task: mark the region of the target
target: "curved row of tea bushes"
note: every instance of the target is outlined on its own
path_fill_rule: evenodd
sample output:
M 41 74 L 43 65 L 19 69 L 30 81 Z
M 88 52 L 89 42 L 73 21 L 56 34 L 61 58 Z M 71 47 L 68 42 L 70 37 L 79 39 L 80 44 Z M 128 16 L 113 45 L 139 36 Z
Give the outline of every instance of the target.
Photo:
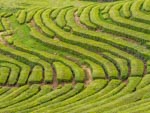
M 98 42 L 96 45 L 96 41 L 93 45 L 92 43 L 92 50 L 95 50 L 93 49 L 95 45 L 96 46 L 97 46 L 96 50 L 94 51 L 99 51 L 97 50 L 101 51 L 101 50 L 103 51 L 104 50 L 109 52 L 113 54 L 115 54 L 120 57 L 120 56 L 128 60 L 129 60 L 131 67 L 131 76 L 133 75 L 137 76 L 135 75 L 142 75 L 144 66 L 142 62 L 138 59 L 131 55 L 126 52 L 119 50 L 119 49 L 107 44 L 105 44 L 101 42 Z M 82 32 L 82 35 L 81 36 L 85 35 L 83 34 L 89 35 L 88 38 L 92 37 L 92 38 L 93 40 L 97 40 L 98 37 L 99 39 L 98 34 L 94 32 L 87 30 L 85 30 L 79 27 L 74 23 L 72 15 L 72 10 L 71 10 L 69 11 L 68 12 L 66 17 L 67 19 L 68 25 L 72 27 L 75 32 L 80 33 Z M 104 39 L 106 39 L 108 40 L 104 42 L 107 43 L 108 43 L 109 39 L 110 41 L 110 36 L 108 36 Z M 101 36 L 100 38 L 103 38 L 101 32 L 99 35 Z M 119 38 L 118 39 L 117 38 L 115 42 L 118 42 Z M 91 39 L 88 44 L 90 44 L 92 41 Z M 91 36 L 95 34 L 96 36 L 93 37 Z M 137 64 L 135 63 L 139 63 L 139 65 L 136 65 Z M 112 40 L 112 41 L 116 39 L 115 38 L 113 39 Z M 130 44 L 127 41 L 128 45 Z M 86 40 L 88 39 L 83 39 Z M 137 66 L 136 68 L 135 65 Z M 90 35 L 91 33 L 92 35 Z M 121 42 L 123 42 L 122 40 Z M 116 45 L 115 43 L 114 45 Z M 139 67 L 140 65 L 140 69 Z
M 20 11 L 20 12 L 17 18 L 17 19 L 20 24 L 24 24 L 26 20 L 27 12 L 24 10 Z
M 53 64 L 56 71 L 57 79 L 59 82 L 63 81 L 67 81 L 65 82 L 70 81 L 71 81 L 73 76 L 72 77 L 72 73 L 70 69 L 68 68 L 70 67 L 68 67 L 63 64 L 59 62 L 54 62 Z
M 52 82 L 52 71 L 51 66 L 48 62 L 41 60 L 40 59 L 40 58 L 30 54 L 16 50 L 8 47 L 3 46 L 3 48 L 1 45 L 1 51 L 4 51 L 2 52 L 7 53 L 15 56 L 18 61 L 19 59 L 24 62 L 27 62 L 30 66 L 31 64 L 31 66 L 35 64 L 39 64 L 39 65 L 43 66 L 44 70 L 45 81 L 44 79 L 44 81 L 48 82 Z M 28 79 L 27 77 L 26 79 Z
M 29 65 L 25 64 L 24 63 L 19 61 L 7 56 L 0 54 L 1 60 L 4 61 L 12 63 L 17 65 L 21 68 L 19 76 L 18 81 L 15 82 L 15 85 L 17 82 L 18 85 L 22 85 L 26 84 L 26 82 L 28 78 L 30 72 L 30 68 L 31 69 Z
M 144 23 L 150 24 L 150 17 L 149 19 L 150 16 L 147 14 L 140 11 L 142 10 L 140 10 L 142 3 L 143 5 L 144 0 L 136 0 L 138 1 L 134 1 L 131 7 L 131 10 L 133 17 L 134 18 L 139 21 L 140 21 Z
M 11 68 L 10 69 L 10 71 L 8 81 L 6 81 L 8 85 L 15 85 L 13 84 L 17 83 L 18 77 L 19 79 L 20 67 L 17 65 L 12 63 L 4 62 L 0 62 L 0 66 L 7 67 Z
M 111 8 L 109 12 L 110 16 L 111 19 L 115 22 L 116 22 L 120 25 L 125 26 L 123 27 L 128 27 L 130 29 L 136 30 L 140 32 L 144 32 L 149 34 L 150 33 L 150 29 L 148 24 L 138 22 L 130 20 L 131 19 L 126 19 L 121 17 L 119 11 L 122 6 L 122 4 L 119 4 L 115 5 Z
M 97 113 L 141 113 L 146 113 L 150 112 L 150 81 L 150 69 L 149 30 L 149 10 L 149 0 L 137 0 L 127 1 L 117 1 L 109 3 L 91 3 L 84 4 L 83 0 L 80 7 L 78 4 L 72 5 L 67 2 L 67 7 L 60 3 L 64 7 L 49 7 L 49 4 L 37 6 L 37 4 L 32 5 L 28 8 L 26 3 L 21 9 L 15 9 L 11 18 L 8 16 L 10 11 L 0 13 L 0 35 L 3 37 L 0 37 L 0 113 Z M 12 30 L 14 31 L 10 34 L 4 36 L 5 32 L 8 32 Z M 8 42 L 11 38 L 12 43 Z M 76 3 L 75 1 L 71 3 Z
M 85 74 L 83 70 L 80 66 L 73 62 L 69 60 L 67 60 L 67 59 L 60 56 L 59 56 L 45 52 L 40 51 L 32 49 L 32 50 L 29 48 L 25 48 L 20 42 L 16 42 L 15 44 L 14 42 L 15 47 L 24 49 L 25 51 L 29 51 L 28 52 L 38 56 L 42 59 L 47 61 L 47 59 L 50 63 L 54 63 L 52 62 L 56 61 L 60 62 L 68 66 L 72 71 L 74 75 L 75 81 L 78 82 L 83 82 L 85 78 Z M 38 34 L 38 33 L 34 28 L 34 33 Z

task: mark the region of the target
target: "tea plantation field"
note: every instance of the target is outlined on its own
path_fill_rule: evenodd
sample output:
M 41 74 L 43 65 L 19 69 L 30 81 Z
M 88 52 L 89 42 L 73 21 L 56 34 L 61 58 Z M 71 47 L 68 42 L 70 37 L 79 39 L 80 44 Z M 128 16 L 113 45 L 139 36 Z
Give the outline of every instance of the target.
M 49 0 L 0 0 L 0 113 L 150 113 L 150 0 L 118 0 L 106 2 L 101 0 Z

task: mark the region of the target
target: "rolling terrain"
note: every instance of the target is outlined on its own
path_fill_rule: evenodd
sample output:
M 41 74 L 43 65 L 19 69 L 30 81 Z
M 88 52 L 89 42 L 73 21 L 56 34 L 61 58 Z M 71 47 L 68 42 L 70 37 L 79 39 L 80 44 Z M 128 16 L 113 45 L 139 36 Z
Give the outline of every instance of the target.
M 126 0 L 110 2 L 98 2 L 71 0 L 45 0 L 41 1 L 31 0 L 8 0 L 7 2 L 4 0 L 0 0 L 0 113 L 150 113 L 150 0 Z

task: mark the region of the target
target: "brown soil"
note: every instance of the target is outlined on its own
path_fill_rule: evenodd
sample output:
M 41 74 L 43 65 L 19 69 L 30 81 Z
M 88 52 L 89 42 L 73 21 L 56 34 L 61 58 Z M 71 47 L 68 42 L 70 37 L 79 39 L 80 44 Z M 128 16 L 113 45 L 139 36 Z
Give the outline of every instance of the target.
M 147 73 L 147 64 L 148 63 L 144 62 L 144 70 L 143 75 L 146 75 Z
M 1 36 L 2 32 L 0 35 L 0 43 L 5 45 L 9 45 L 8 44 Z
M 43 32 L 36 24 L 34 20 L 31 20 L 30 24 L 31 26 L 36 28 L 40 33 L 44 33 Z
M 34 20 L 31 20 L 30 24 L 31 26 L 35 26 L 35 24 Z
M 57 76 L 56 71 L 53 65 L 52 64 L 53 74 L 53 88 L 56 89 L 58 85 Z
M 85 29 L 88 29 L 85 25 L 81 24 L 80 19 L 77 15 L 77 13 L 76 11 L 74 15 L 76 24 Z
M 74 15 L 76 24 L 85 29 L 88 29 L 88 27 L 84 25 L 80 22 L 80 18 L 77 16 L 77 12 L 76 11 Z M 127 37 L 124 37 L 110 33 L 112 35 L 115 37 L 117 36 L 118 37 L 122 38 L 122 39 L 133 43 L 140 44 L 140 43 L 134 40 Z M 103 32 L 103 30 L 99 29 L 97 29 L 96 32 Z
M 55 36 L 53 39 L 59 41 L 59 38 Z
M 102 30 L 98 29 L 97 28 L 96 32 L 102 32 Z
M 76 83 L 75 81 L 75 77 L 73 77 L 72 84 L 74 87 Z
M 126 81 L 122 81 L 127 85 L 128 84 L 128 80 L 124 80 Z
M 85 65 L 82 65 L 82 67 L 84 70 L 86 74 L 85 86 L 89 85 L 93 79 L 92 76 L 91 69 Z

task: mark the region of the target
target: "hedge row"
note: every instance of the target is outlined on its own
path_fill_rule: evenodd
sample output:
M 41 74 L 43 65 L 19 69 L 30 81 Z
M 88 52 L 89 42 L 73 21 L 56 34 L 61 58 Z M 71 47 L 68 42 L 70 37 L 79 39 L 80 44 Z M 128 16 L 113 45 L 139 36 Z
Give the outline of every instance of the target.
M 0 53 L 0 57 L 2 61 L 6 61 L 11 63 L 16 64 L 21 68 L 19 76 L 17 83 L 19 85 L 24 85 L 26 82 L 28 78 L 30 71 L 30 66 L 27 65 L 12 58 L 5 55 L 1 55 Z
M 50 15 L 52 19 L 56 19 L 57 16 L 62 9 L 64 9 L 72 7 L 71 5 L 69 6 L 68 6 L 61 8 L 52 9 L 52 14 Z
M 32 20 L 34 16 L 37 12 L 37 11 L 40 9 L 36 8 L 32 10 L 28 12 L 27 11 L 26 22 L 28 23 Z
M 3 63 L 0 62 L 0 66 L 7 67 L 8 67 L 12 70 L 11 71 L 9 75 L 9 77 L 7 83 L 9 85 L 15 85 L 15 82 L 16 84 L 19 77 L 19 74 L 21 70 L 19 69 L 21 68 L 16 65 L 11 63 L 3 62 L 5 63 L 1 62 Z
M 130 13 L 130 8 L 132 4 L 132 2 L 127 2 L 125 3 L 124 3 L 121 10 L 122 10 L 121 14 L 125 17 L 128 18 L 132 16 L 131 11 Z
M 88 27 L 92 29 L 96 29 L 97 27 L 95 24 L 91 23 L 89 15 L 90 10 L 94 7 L 94 5 L 90 5 L 92 6 L 85 7 L 80 16 L 80 22 Z
M 13 99 L 14 99 L 20 95 L 24 92 L 28 90 L 29 89 L 29 85 L 25 85 L 23 86 L 18 88 L 13 92 L 1 99 L 0 102 L 1 103 L 6 102 L 4 101 L 9 101 Z M 1 105 L 2 105 L 3 104 L 1 104 Z
M 137 87 L 138 90 L 145 87 L 146 86 L 150 84 L 150 80 L 149 82 L 150 78 L 150 74 L 146 74 L 146 76 L 145 74 L 141 81 L 139 85 Z
M 69 91 L 65 94 L 61 95 L 58 97 L 50 101 L 48 101 L 42 104 L 29 109 L 24 109 L 23 112 L 30 112 L 34 110 L 41 110 L 40 109 L 40 108 L 47 105 L 54 104 L 58 102 L 62 101 L 71 97 L 75 95 L 81 91 L 84 87 L 82 86 L 85 86 L 81 83 L 77 83 L 72 90 Z M 15 106 L 15 109 L 20 107 L 21 106 L 26 104 L 24 103 L 27 103 L 26 99 L 25 101 L 21 102 L 23 104 L 20 104 L 18 103 L 19 106 L 13 105 L 14 106 L 7 107 L 7 109 L 3 110 L 5 109 L 1 110 L 4 111 L 6 110 L 6 112 L 9 108 L 10 111 L 14 109 Z M 33 99 L 31 96 L 32 99 L 30 100 L 34 100 Z M 34 98 L 36 99 L 34 101 L 37 99 L 39 98 Z M 37 108 L 38 106 L 38 109 Z
M 112 6 L 112 4 L 109 4 L 105 6 L 101 6 L 100 9 L 101 11 L 99 12 L 103 13 L 101 14 L 108 13 L 110 9 Z
M 100 16 L 102 16 L 104 20 L 108 20 L 109 18 L 109 13 L 105 13 Z
M 96 6 L 98 7 L 94 7 L 91 11 L 90 13 L 91 19 L 91 21 L 97 25 L 101 28 L 108 32 L 118 35 L 125 36 L 123 37 L 131 38 L 138 41 L 143 41 L 143 42 L 148 40 L 149 35 L 141 32 L 134 31 L 134 30 L 119 26 L 112 23 L 107 22 L 102 19 L 99 14 L 99 6 Z M 114 12 L 113 11 L 113 10 L 110 10 L 111 13 L 110 14 L 112 13 L 112 16 Z M 122 32 L 125 30 L 126 30 L 126 32 Z M 112 27 L 109 27 L 110 26 Z
M 101 4 L 100 11 L 102 11 L 106 8 L 106 4 Z M 105 12 L 104 10 L 104 13 L 107 13 L 107 11 Z
M 84 60 L 83 62 L 89 65 L 92 71 L 92 78 L 95 79 L 105 79 L 106 77 L 105 73 L 102 67 L 99 65 L 89 60 Z
M 40 66 L 37 65 L 33 67 L 35 68 L 32 69 L 32 71 L 28 80 L 29 83 L 41 83 L 44 78 L 43 77 L 43 68 Z
M 20 94 L 15 98 L 11 98 L 11 100 L 8 99 L 2 102 L 0 102 L 0 107 L 1 109 L 12 105 L 16 103 L 29 98 L 36 94 L 39 90 L 39 85 L 33 85 L 29 87 L 26 91 L 22 92 L 20 92 Z
M 90 96 L 87 100 L 87 104 L 86 101 L 84 103 L 80 102 L 82 103 L 81 105 L 79 101 L 78 105 L 70 107 L 70 105 L 65 107 L 63 107 L 63 109 L 59 109 L 57 110 L 62 110 L 65 108 L 66 109 L 68 109 L 64 111 L 68 111 L 67 112 L 76 110 L 80 108 L 82 109 L 83 107 L 90 104 L 90 103 L 94 103 L 98 101 L 103 101 L 103 99 L 106 100 L 106 99 L 111 97 L 112 95 L 116 95 L 119 91 L 125 87 L 125 84 L 123 83 L 121 84 L 117 87 L 113 87 L 115 88 L 110 90 L 112 91 L 106 92 L 106 94 L 104 94 L 102 93 L 102 95 L 99 96 L 99 95 L 94 96 L 96 95 L 92 96 L 93 100 L 89 98 L 91 98 Z M 95 100 L 95 98 L 99 98 L 99 100 Z M 100 91 L 98 94 L 101 94 L 101 93 Z M 73 103 L 72 105 L 74 105 Z
M 130 29 L 127 29 L 123 27 L 118 26 L 108 23 L 107 23 L 100 18 L 99 15 L 99 5 L 98 7 L 94 7 L 91 12 L 91 21 L 96 24 L 100 27 L 118 35 L 118 34 L 122 33 L 120 34 L 124 33 L 125 36 L 128 37 L 135 39 L 135 40 L 140 39 L 141 41 L 145 41 L 147 40 L 149 36 L 148 34 L 143 34 L 145 33 L 135 31 Z M 119 41 L 119 39 L 117 39 L 117 42 L 114 42 L 119 44 L 115 45 L 119 47 L 119 48 L 121 47 L 122 49 L 130 51 L 130 52 L 136 54 L 134 55 L 140 56 L 145 58 L 149 58 L 149 53 L 148 51 L 150 50 L 145 49 L 143 52 L 144 47 L 140 45 L 136 46 L 138 45 L 133 43 L 130 45 L 129 43 L 131 42 L 127 41 Z M 115 41 L 111 40 L 110 36 L 109 39 L 113 42 Z M 123 31 L 126 30 L 126 32 Z M 115 46 L 112 42 L 111 44 L 113 44 Z M 109 27 L 110 26 L 112 27 Z
M 96 107 L 93 109 L 84 111 L 87 113 L 88 112 L 98 112 L 107 111 L 115 107 L 117 107 L 123 105 L 130 104 L 128 103 L 134 102 L 142 98 L 142 97 L 145 93 L 149 92 L 150 88 L 150 85 L 147 86 L 141 89 L 130 94 L 128 94 L 120 98 L 118 98 L 118 99 L 107 104 L 101 106 L 100 108 Z M 131 112 L 129 111 L 131 110 L 128 111 L 126 108 L 125 112 Z
M 100 33 L 98 33 L 91 31 L 83 29 L 76 25 L 73 18 L 73 14 L 74 10 L 70 10 L 70 12 L 69 10 L 66 16 L 66 19 L 68 23 L 69 26 L 72 27 L 73 31 L 77 33 L 79 35 L 88 37 L 85 39 L 85 37 L 82 41 L 82 45 L 85 40 L 88 45 L 85 45 L 89 48 L 88 49 L 91 49 L 92 47 L 92 51 L 96 51 L 94 52 L 101 51 L 107 51 L 120 57 L 120 56 L 128 60 L 129 60 L 129 61 L 131 68 L 131 76 L 134 75 L 132 76 L 142 75 L 143 73 L 144 66 L 143 62 L 138 59 L 135 57 L 131 55 L 126 52 L 122 51 L 117 48 L 114 47 L 112 47 L 117 45 L 117 43 L 118 43 L 120 48 L 121 45 L 119 44 L 124 44 L 126 43 L 126 45 L 130 45 L 129 42 L 125 42 L 125 39 L 123 42 L 123 40 L 119 38 L 115 38 L 110 35 L 107 36 L 107 35 Z M 98 42 L 92 41 L 95 40 L 101 41 L 103 42 Z M 82 37 L 80 37 L 79 39 L 78 37 L 78 41 L 80 41 Z M 89 38 L 94 39 L 92 40 L 88 40 L 87 38 Z M 89 47 L 88 46 L 89 44 L 91 46 Z M 77 37 L 75 38 L 76 40 L 77 38 Z M 110 42 L 110 43 L 107 42 L 111 41 Z M 130 44 L 133 45 L 133 43 Z M 137 65 L 134 64 L 138 63 L 137 64 Z M 117 42 L 121 42 L 119 43 Z M 135 46 L 134 48 L 136 48 Z M 103 43 L 104 42 L 106 43 Z M 108 45 L 109 44 L 111 45 Z M 112 45 L 114 46 L 111 46 Z
M 16 18 L 18 18 L 21 12 L 21 10 L 18 10 L 15 14 Z
M 116 64 L 118 68 L 120 71 L 120 78 L 124 80 L 128 78 L 128 76 L 129 72 L 128 74 L 129 68 L 128 70 L 129 66 L 128 68 L 128 62 L 124 59 L 122 59 L 113 55 L 109 53 L 104 53 L 102 54 L 106 56 L 104 57 L 106 57 Z M 138 73 L 140 74 L 135 76 L 142 76 L 142 73 Z M 141 71 L 142 70 L 138 71 L 141 72 Z M 131 76 L 132 76 L 132 75 L 131 74 Z
M 37 26 L 40 27 L 45 34 L 50 37 L 54 37 L 55 33 L 46 28 L 42 22 L 41 17 L 42 12 L 46 9 L 40 9 L 42 10 L 38 10 L 36 14 L 34 16 L 34 20 Z
M 62 9 L 58 8 L 54 10 L 53 10 L 50 16 L 51 16 L 52 19 L 56 19 L 57 16 L 61 10 Z
M 116 78 L 118 75 L 118 73 L 114 65 L 115 64 L 113 64 L 106 59 L 101 56 L 97 54 L 86 50 L 80 47 L 81 46 L 85 46 L 85 43 L 87 46 L 87 42 L 86 44 L 85 41 L 85 39 L 80 37 L 78 37 L 69 33 L 65 32 L 55 25 L 49 17 L 48 19 L 50 11 L 51 10 L 48 10 L 44 12 L 42 16 L 43 21 L 48 28 L 56 33 L 57 36 L 62 40 L 66 42 L 69 42 L 67 43 L 65 43 L 60 41 L 56 41 L 48 39 L 45 36 L 44 40 L 42 37 L 43 42 L 45 42 L 49 44 L 52 43 L 51 45 L 57 42 L 57 46 L 59 42 L 59 45 L 61 45 L 61 48 L 69 49 L 68 53 L 69 52 L 70 52 L 77 55 L 77 54 L 81 56 L 82 58 L 84 55 L 84 58 L 88 58 L 89 59 L 90 57 L 90 60 L 95 60 L 96 63 L 100 62 L 99 63 L 99 64 L 105 66 L 106 69 L 109 76 L 113 78 Z M 69 44 L 68 43 L 71 43 L 79 45 L 79 46 L 77 46 Z M 69 37 L 66 37 L 67 36 Z M 89 49 L 89 46 L 88 47 Z
M 24 24 L 26 20 L 27 12 L 24 10 L 22 10 L 19 14 L 17 18 L 17 19 L 20 24 Z
M 70 110 L 67 112 L 72 111 L 76 110 L 76 109 L 81 107 L 81 108 L 91 103 L 95 103 L 97 100 L 97 98 L 101 99 L 99 98 L 103 99 L 107 98 L 112 95 L 114 95 L 119 91 L 126 85 L 124 84 L 120 84 L 119 80 L 118 83 L 116 80 L 111 82 L 110 83 L 108 86 L 108 87 L 106 87 L 106 91 L 104 88 L 104 93 L 102 89 L 102 92 L 96 93 L 98 94 L 91 96 L 93 97 L 88 97 L 87 102 L 85 98 L 84 100 L 86 101 L 82 101 L 85 103 L 80 104 L 80 100 L 77 106 L 76 104 L 76 106 L 71 108 L 68 106 L 68 108 L 66 107 L 63 108 L 68 109 Z M 110 88 L 110 87 L 114 87 L 114 90 L 112 89 L 113 90 L 109 92 L 108 88 L 109 90 Z M 110 85 L 116 85 L 114 86 L 109 86 Z
M 8 12 L 2 17 L 7 18 L 13 15 L 13 13 L 9 12 Z
M 101 106 L 100 108 L 101 108 L 106 105 L 114 103 L 114 101 L 117 101 L 119 97 L 120 98 L 126 96 L 128 94 L 132 93 L 135 89 L 138 83 L 140 82 L 141 78 L 137 77 L 130 77 L 129 80 L 129 82 L 125 88 L 123 88 L 120 92 L 116 91 L 118 92 L 115 92 L 115 94 L 111 94 L 110 97 L 104 98 L 100 98 L 102 97 L 96 98 L 91 104 L 91 101 L 88 105 L 87 103 L 83 105 L 78 109 L 73 110 L 73 113 L 83 111 L 94 110 L 94 109 L 97 105 L 98 107 Z M 102 109 L 99 109 L 100 112 L 101 111 Z M 103 111 L 107 110 L 106 109 L 104 110 L 103 108 Z M 121 104 L 120 104 L 118 105 L 123 105 Z M 111 106 L 110 106 L 108 107 L 113 107 Z M 97 110 L 96 108 L 95 110 Z
M 77 82 L 83 82 L 85 78 L 85 74 L 82 68 L 77 65 L 77 64 L 62 57 L 48 53 L 49 52 L 44 52 L 36 50 L 32 50 L 29 48 L 27 48 L 23 47 L 22 43 L 18 42 L 15 42 L 14 44 L 16 48 L 20 48 L 20 47 L 25 50 L 28 51 L 28 52 L 40 57 L 42 59 L 46 61 L 48 61 L 52 63 L 53 61 L 57 61 L 61 62 L 69 67 L 70 67 L 70 68 L 72 71 L 74 75 L 76 83 Z M 40 34 L 34 29 L 31 30 L 34 30 L 34 33 L 32 31 L 32 35 L 34 36 L 38 36 L 34 34 Z M 39 35 L 40 36 L 42 37 L 43 36 Z
M 62 111 L 64 110 L 62 106 L 71 105 L 69 104 L 77 102 L 79 101 L 96 93 L 100 91 L 104 88 L 107 83 L 106 80 L 100 79 L 98 80 L 96 80 L 92 81 L 92 83 L 80 93 L 68 99 L 58 103 L 54 104 L 50 104 L 42 108 L 41 110 L 45 112 L 50 112 L 52 111 L 52 112 L 56 112 L 60 111 L 56 109 L 58 108 L 59 109 L 59 107 L 62 107 L 63 110 Z M 50 111 L 48 111 L 47 111 L 49 107 L 50 109 L 51 107 Z M 53 108 L 55 110 L 57 111 L 53 111 Z
M 68 8 L 64 9 L 62 9 L 58 14 L 55 20 L 56 23 L 59 27 L 64 28 L 64 27 L 66 24 L 65 15 L 68 10 Z
M 30 54 L 17 50 L 7 47 L 6 48 L 3 44 L 1 47 L 1 50 L 5 53 L 14 55 L 14 56 L 18 58 L 16 59 L 20 61 L 27 62 L 25 61 L 29 62 L 29 64 L 33 65 L 37 64 L 43 67 L 44 69 L 44 79 L 45 77 L 44 81 L 47 82 L 52 82 L 52 70 L 51 65 L 47 62 L 43 60 L 40 59 L 40 58 Z
M 49 93 L 53 90 L 52 87 L 53 86 L 47 85 L 43 85 L 40 87 L 40 91 L 36 94 L 28 99 L 25 100 L 15 104 L 7 107 L 6 109 L 17 108 L 19 106 L 21 106 L 29 103 L 30 102 L 31 102 L 37 99 L 38 98 L 39 98 Z
M 114 46 L 121 49 L 128 51 L 130 50 L 130 52 L 136 54 L 138 55 L 137 56 L 140 56 L 140 53 L 138 53 L 138 54 L 137 53 L 138 49 L 142 49 L 142 50 L 145 48 L 139 45 L 138 47 L 136 46 L 138 45 L 133 43 L 129 44 L 131 42 L 122 39 L 119 37 L 115 37 L 109 34 L 104 33 L 100 32 L 96 32 L 88 30 L 83 29 L 81 28 L 77 25 L 76 24 L 74 20 L 73 14 L 75 10 L 76 9 L 71 9 L 73 10 L 68 11 L 67 16 L 66 14 L 67 25 L 71 27 L 73 30 L 74 34 L 81 36 L 83 36 L 79 38 L 81 39 L 83 37 L 89 38 L 94 40 L 104 42 Z M 99 17 L 97 14 L 97 18 L 96 20 L 94 16 L 94 18 L 92 17 L 90 18 L 93 18 L 93 21 L 97 21 L 98 22 L 97 20 Z M 84 39 L 84 41 L 87 41 L 87 39 Z M 148 52 L 146 49 L 145 52 L 146 50 L 148 54 Z M 92 40 L 89 41 L 92 42 Z M 136 50 L 133 49 L 135 49 L 136 47 Z M 88 44 L 90 44 L 89 42 Z M 93 43 L 92 45 L 94 45 Z M 92 48 L 94 48 L 93 46 Z M 99 43 L 100 45 L 100 42 Z
M 11 35 L 15 32 L 12 30 L 7 30 L 5 31 L 0 35 L 5 38 L 5 36 Z M 8 43 L 12 44 L 12 41 L 8 39 L 6 39 L 8 42 Z M 11 42 L 9 42 L 9 41 L 10 41 Z
M 77 83 L 72 90 L 71 90 L 67 93 L 61 96 L 60 96 L 53 100 L 48 102 L 43 103 L 43 104 L 38 106 L 24 111 L 25 112 L 34 112 L 32 113 L 42 112 L 43 111 L 44 112 L 45 111 L 45 107 L 49 105 L 50 105 L 54 104 L 52 105 L 57 104 L 64 101 L 65 100 L 70 98 L 78 94 L 78 93 L 82 93 L 80 92 L 82 91 L 84 87 L 83 83 Z
M 10 87 L 1 87 L 0 90 L 0 95 L 2 95 L 6 93 L 6 92 L 10 90 Z
M 80 7 L 79 7 L 76 13 L 79 18 L 80 16 L 83 11 L 85 7 L 86 6 L 82 7 L 84 6 Z
M 76 46 L 66 43 L 63 42 L 50 39 L 39 33 L 34 30 L 35 31 L 31 30 L 34 32 L 31 32 L 31 34 L 32 36 L 48 46 L 53 47 L 55 49 L 59 49 L 63 51 L 67 51 L 66 50 L 70 53 L 74 53 L 72 54 L 79 55 L 79 53 L 82 58 L 83 56 L 87 58 L 91 57 L 89 56 L 94 56 L 91 54 L 95 54 L 94 57 L 89 58 L 91 59 L 91 58 L 93 59 L 96 55 L 97 57 L 96 59 L 100 61 L 101 63 L 103 59 L 104 63 L 108 65 L 106 68 L 114 68 L 113 70 L 112 70 L 113 69 L 108 69 L 112 71 L 109 72 L 109 71 L 107 72 L 112 73 L 114 72 L 111 72 L 114 71 L 116 74 L 117 72 L 115 72 L 116 71 L 115 68 L 116 67 L 112 67 L 113 65 L 104 59 L 96 54 L 85 50 L 86 49 L 79 48 L 81 47 Z M 113 76 L 117 76 L 115 73 L 115 75 L 113 74 L 108 74 L 113 77 Z M 100 60 L 101 58 L 101 62 Z M 107 64 L 109 63 L 109 65 Z M 81 51 L 78 51 L 79 50 Z
M 10 28 L 10 24 L 6 18 L 2 18 L 1 21 L 5 29 L 6 30 L 10 30 L 11 26 Z
M 9 76 L 10 70 L 11 72 L 10 68 L 6 67 L 0 67 L 0 84 L 4 85 L 6 83 Z
M 101 98 L 106 97 L 107 99 L 106 95 L 109 96 L 106 94 L 110 94 L 108 93 L 113 91 L 112 90 L 116 89 L 115 93 L 114 94 L 125 86 L 125 84 L 119 84 L 122 82 L 118 80 L 111 80 L 103 89 L 96 93 L 94 93 L 94 94 L 83 99 L 79 100 L 75 102 L 73 102 L 69 104 L 62 107 L 55 109 L 54 107 L 54 111 L 53 110 L 53 108 L 50 112 L 55 112 L 61 111 L 66 112 L 71 112 L 75 110 L 76 109 L 78 109 L 83 106 L 89 103 L 92 103 L 96 98 L 103 97 Z
M 57 80 L 60 82 L 63 82 L 61 81 L 66 82 L 67 82 L 71 81 L 73 77 L 72 74 L 71 70 L 68 68 L 70 67 L 68 67 L 63 64 L 59 62 L 54 62 L 53 64 L 56 71 Z
M 13 92 L 19 88 L 17 87 L 12 87 L 10 88 L 5 92 L 2 94 L 1 93 L 0 99 L 5 98 L 5 97 Z M 8 87 L 5 87 L 6 90 Z
M 61 88 L 48 93 L 47 94 L 42 96 L 27 104 L 25 104 L 22 106 L 17 107 L 17 109 L 15 108 L 6 109 L 3 111 L 4 110 L 0 110 L 0 112 L 13 112 L 17 113 L 18 110 L 20 112 L 22 110 L 26 110 L 30 108 L 35 107 L 46 102 L 54 99 L 66 93 L 72 89 L 72 85 L 70 84 L 68 84 L 66 85 L 65 86 Z
M 135 64 L 134 64 L 135 62 L 134 62 L 135 61 L 135 58 L 132 59 L 133 60 L 133 63 L 130 64 L 133 64 L 133 67 L 132 67 L 132 72 L 135 72 L 135 73 L 133 73 L 133 74 L 131 73 L 133 76 L 138 76 L 139 75 L 141 76 L 143 72 L 143 69 L 145 69 L 143 68 L 144 67 L 143 63 L 141 61 L 138 61 L 136 59 L 137 63 L 140 63 L 139 67 L 135 68 Z M 88 44 L 96 45 L 95 43 L 92 44 L 92 41 L 90 40 L 90 42 Z M 139 70 L 140 73 L 138 73 L 136 72 L 138 69 L 141 69 Z M 76 38 L 73 38 L 74 40 L 77 39 L 77 37 Z M 82 43 L 85 42 L 85 38 L 84 41 L 82 41 Z M 127 42 L 127 45 L 129 45 L 129 42 Z M 78 39 L 78 41 L 81 40 L 81 38 L 80 39 Z M 143 50 L 143 47 L 140 48 Z M 120 52 L 117 52 L 118 55 Z M 133 48 L 137 48 L 137 46 Z M 102 46 L 101 47 L 104 47 L 104 45 Z M 70 13 L 67 14 L 70 15 Z M 127 53 L 122 54 L 123 55 Z M 127 59 L 129 56 L 127 56 Z M 82 31 L 81 29 L 80 31 Z M 97 45 L 99 45 L 99 43 Z M 108 49 L 109 51 L 110 49 Z M 112 47 L 111 50 L 112 50 Z M 109 38 L 110 39 L 110 37 Z M 118 40 L 117 41 L 118 42 Z M 69 19 L 70 19 L 70 18 Z M 68 19 L 67 19 L 68 20 Z M 86 39 L 87 40 L 87 39 Z M 71 42 L 70 42 L 71 43 Z M 123 43 L 123 42 L 122 42 Z M 133 44 L 132 45 L 133 45 Z M 100 46 L 99 46 L 100 47 Z M 138 65 L 137 65 L 138 66 Z M 141 67 L 140 67 L 141 66 Z M 135 69 L 134 68 L 135 68 Z
M 141 12 L 141 7 L 143 3 L 145 0 L 138 0 L 134 1 L 131 7 L 131 10 L 133 17 L 134 18 L 139 21 L 145 23 L 150 24 L 150 19 L 149 15 L 143 12 Z
M 150 33 L 150 29 L 148 24 L 138 22 L 128 19 L 124 18 L 120 16 L 120 12 L 119 11 L 123 4 L 121 3 L 122 4 L 118 4 L 112 7 L 110 11 L 109 10 L 110 18 L 115 22 L 116 22 L 121 26 L 123 26 L 127 28 L 135 30 L 139 32 L 148 33 L 149 34 Z
M 150 11 L 150 1 L 149 0 L 145 0 L 145 2 L 143 4 L 143 9 L 146 11 Z
M 150 112 L 149 108 L 150 110 L 150 104 L 149 106 L 150 103 L 148 102 L 146 103 L 142 104 L 144 105 L 138 105 L 140 106 L 132 107 L 135 109 L 130 108 L 132 109 L 127 109 L 127 111 L 132 112 L 135 112 L 140 113 L 138 112 L 145 113 L 149 113 Z M 121 112 L 123 113 L 127 112 L 124 110 Z
M 0 19 L 2 16 L 3 18 L 6 13 L 7 12 L 5 12 L 0 12 Z
M 150 93 L 150 92 L 148 92 L 144 94 L 142 98 L 143 99 L 149 99 Z
M 133 102 L 122 106 L 116 107 L 108 111 L 104 112 L 104 113 L 108 113 L 119 112 L 125 110 L 130 109 L 130 108 L 135 110 L 138 106 L 139 108 L 139 105 L 145 105 L 148 101 L 149 103 L 149 99 L 143 99 L 136 102 Z

